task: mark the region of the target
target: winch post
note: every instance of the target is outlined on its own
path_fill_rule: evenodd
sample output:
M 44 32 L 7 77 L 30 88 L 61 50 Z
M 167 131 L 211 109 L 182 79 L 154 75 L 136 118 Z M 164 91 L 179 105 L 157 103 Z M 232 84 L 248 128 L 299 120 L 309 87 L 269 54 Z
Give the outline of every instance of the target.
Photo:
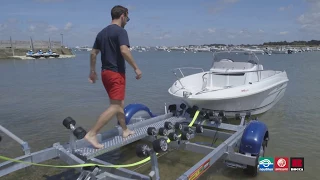
M 71 153 L 74 153 L 76 148 L 76 144 L 75 141 L 76 139 L 72 132 L 70 132 L 69 144 L 70 146 L 69 145 Z
M 149 176 L 150 176 L 152 180 L 160 180 L 160 176 L 158 164 L 157 157 L 156 153 L 153 151 L 151 151 L 150 158 L 152 166 L 152 170 L 149 174 Z
M 167 106 L 165 102 L 165 114 L 167 114 Z
M 0 125 L 0 131 L 4 132 L 4 133 L 17 142 L 21 145 L 23 150 L 25 154 L 25 155 L 29 155 L 30 153 L 30 148 L 27 142 L 24 141 L 14 134 L 4 127 Z

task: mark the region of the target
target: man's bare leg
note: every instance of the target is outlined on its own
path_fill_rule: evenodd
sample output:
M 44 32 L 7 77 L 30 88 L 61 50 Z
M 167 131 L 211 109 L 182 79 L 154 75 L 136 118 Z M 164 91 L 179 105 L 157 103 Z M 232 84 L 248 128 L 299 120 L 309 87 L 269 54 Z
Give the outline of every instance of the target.
M 129 137 L 127 136 L 134 134 L 135 132 L 127 128 L 125 121 L 124 108 L 124 101 L 121 101 L 121 107 L 120 112 L 117 113 L 117 120 L 118 120 L 121 127 L 122 127 L 123 132 L 122 137 L 123 135 L 123 138 Z
M 103 148 L 103 145 L 99 143 L 96 137 L 97 134 L 105 124 L 107 124 L 113 116 L 117 113 L 118 113 L 121 108 L 120 102 L 113 102 L 113 100 L 110 100 L 110 104 L 107 110 L 102 113 L 98 119 L 98 120 L 93 128 L 88 132 L 84 138 L 91 144 L 96 148 L 101 149 L 99 148 Z

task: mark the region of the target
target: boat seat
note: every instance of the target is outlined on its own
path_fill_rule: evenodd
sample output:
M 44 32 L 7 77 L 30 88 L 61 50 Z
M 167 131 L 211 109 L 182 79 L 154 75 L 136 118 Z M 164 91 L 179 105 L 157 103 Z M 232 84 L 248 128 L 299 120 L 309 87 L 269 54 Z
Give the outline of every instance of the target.
M 250 71 L 254 71 L 258 70 L 258 67 L 260 66 L 261 71 L 263 68 L 262 64 L 258 66 L 258 65 L 248 62 L 230 62 L 223 61 L 225 62 L 215 62 L 210 70 L 212 72 L 219 72 L 223 73 L 226 72 L 241 72 Z
M 222 62 L 216 62 L 214 63 L 212 68 L 217 69 L 250 69 L 254 67 L 255 65 L 251 63 L 247 62 L 236 62 L 224 61 Z

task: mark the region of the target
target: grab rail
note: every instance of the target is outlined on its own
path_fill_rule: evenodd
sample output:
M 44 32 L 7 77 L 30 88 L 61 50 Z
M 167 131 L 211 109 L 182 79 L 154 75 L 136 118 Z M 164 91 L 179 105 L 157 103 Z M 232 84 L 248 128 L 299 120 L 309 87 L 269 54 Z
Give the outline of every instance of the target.
M 179 67 L 181 68 L 176 68 L 172 70 L 174 73 L 175 70 L 179 70 L 183 78 L 184 77 L 185 77 L 182 71 L 182 69 L 196 69 L 194 70 L 198 69 L 203 71 L 201 72 L 204 72 L 203 68 L 191 67 Z
M 177 75 L 175 71 L 175 70 L 179 70 L 180 74 L 181 72 L 182 78 L 185 77 L 182 71 L 184 69 L 198 69 L 203 71 L 201 72 L 204 72 L 203 68 L 191 67 L 179 67 L 181 68 L 176 68 L 172 70 L 173 73 L 176 77 L 178 81 L 182 87 L 183 90 L 184 87 L 182 83 L 181 83 L 180 79 Z

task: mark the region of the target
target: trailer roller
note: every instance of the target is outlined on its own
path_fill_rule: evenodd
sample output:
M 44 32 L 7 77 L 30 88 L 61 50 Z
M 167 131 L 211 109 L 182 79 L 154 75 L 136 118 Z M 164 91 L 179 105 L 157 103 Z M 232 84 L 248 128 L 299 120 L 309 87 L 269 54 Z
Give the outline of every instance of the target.
M 233 114 L 238 123 L 237 125 L 227 123 L 229 120 L 223 110 L 217 112 L 209 109 L 201 109 L 196 106 L 189 106 L 183 103 L 181 104 L 172 104 L 165 108 L 165 113 L 160 115 L 154 115 L 148 107 L 142 104 L 130 104 L 125 107 L 126 125 L 136 133 L 125 138 L 122 137 L 122 128 L 118 125 L 111 129 L 97 135 L 97 139 L 104 147 L 100 149 L 96 149 L 83 139 L 86 133 L 85 129 L 80 126 L 76 127 L 76 121 L 70 116 L 65 118 L 62 123 L 66 129 L 70 130 L 70 137 L 69 142 L 64 144 L 54 143 L 51 147 L 35 152 L 31 152 L 27 142 L 24 141 L 2 126 L 0 124 L 0 130 L 13 139 L 22 145 L 25 154 L 19 157 L 14 158 L 10 158 L 0 155 L 0 159 L 5 160 L 0 165 L 0 177 L 4 176 L 32 165 L 61 168 L 74 168 L 81 173 L 78 179 L 90 180 L 88 179 L 103 180 L 124 179 L 122 180 L 137 179 L 148 180 L 152 179 L 161 180 L 161 167 L 158 163 L 158 158 L 162 158 L 161 153 L 168 153 L 175 149 L 179 149 L 201 154 L 205 156 L 194 164 L 186 171 L 180 174 L 172 175 L 172 179 L 184 180 L 195 179 L 201 179 L 201 175 L 216 162 L 223 157 L 224 163 L 227 167 L 244 169 L 244 173 L 254 176 L 259 175 L 258 166 L 258 158 L 264 156 L 270 138 L 268 129 L 264 122 L 255 119 L 251 119 L 251 112 L 237 112 Z M 117 150 L 134 142 L 138 142 L 136 148 L 136 154 L 141 160 L 131 164 L 115 165 L 103 160 L 99 159 L 100 155 Z M 197 136 L 202 136 L 212 138 L 212 145 L 218 138 L 223 142 L 215 146 L 192 142 L 190 141 Z M 151 163 L 151 168 L 149 173 L 143 174 L 127 169 L 127 167 L 139 166 L 149 162 Z M 53 158 L 58 158 L 70 165 L 65 166 L 55 166 L 41 163 Z M 223 130 L 227 130 L 234 133 L 226 132 Z M 147 141 L 151 143 L 141 143 Z

